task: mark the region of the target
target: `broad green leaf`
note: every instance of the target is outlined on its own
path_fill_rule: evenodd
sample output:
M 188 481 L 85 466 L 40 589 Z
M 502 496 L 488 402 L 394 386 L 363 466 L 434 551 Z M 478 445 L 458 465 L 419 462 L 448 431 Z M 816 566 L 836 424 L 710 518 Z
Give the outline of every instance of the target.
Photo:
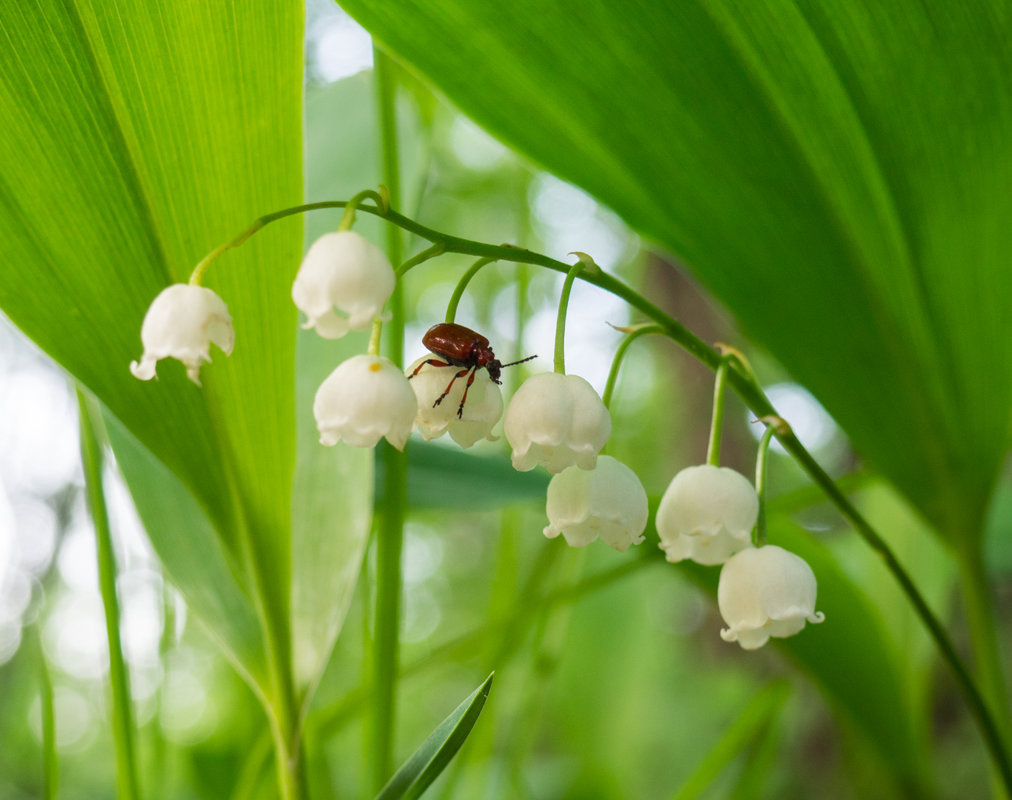
M 267 686 L 266 669 L 260 642 L 260 631 L 254 605 L 204 510 L 177 477 L 134 438 L 116 418 L 106 414 L 106 425 L 119 467 L 132 496 L 141 499 L 136 505 L 140 518 L 170 580 L 186 598 L 187 606 L 201 622 L 229 659 L 244 676 L 262 687 Z
M 477 720 L 489 695 L 493 676 L 489 677 L 452 712 L 426 739 L 422 744 L 400 768 L 377 796 L 376 800 L 413 800 L 420 797 L 445 768 L 463 744 Z
M 99 398 L 125 429 L 191 492 L 224 547 L 222 557 L 232 571 L 241 562 L 238 533 L 246 529 L 256 559 L 270 566 L 260 589 L 272 616 L 282 619 L 288 610 L 290 497 L 294 459 L 294 313 L 288 290 L 302 247 L 301 222 L 289 220 L 270 227 L 214 264 L 204 282 L 227 302 L 236 327 L 236 352 L 203 367 L 203 390 L 185 381 L 179 363 L 163 363 L 158 381 L 144 384 L 130 376 L 127 364 L 140 356 L 139 327 L 150 301 L 169 283 L 186 280 L 195 262 L 262 213 L 301 202 L 302 8 L 290 3 L 237 0 L 215 4 L 183 3 L 155 5 L 134 0 L 55 2 L 9 4 L 0 16 L 0 116 L 0 236 L 6 254 L 0 269 L 0 307 L 24 331 Z M 206 586 L 197 604 L 229 609 L 235 592 L 252 591 L 240 578 Z M 169 565 L 189 562 L 189 533 L 179 539 L 157 536 L 160 557 Z M 134 496 L 146 520 L 163 510 L 174 525 L 193 516 L 147 494 Z M 258 667 L 244 633 L 230 648 L 251 670 Z
M 410 62 L 480 124 L 560 176 L 589 190 L 654 241 L 676 253 L 798 380 L 810 388 L 850 435 L 857 448 L 945 533 L 955 538 L 977 534 L 996 473 L 1007 447 L 1012 388 L 1012 283 L 1007 272 L 1012 230 L 1012 14 L 1003 0 L 818 3 L 814 0 L 763 0 L 752 2 L 613 3 L 602 0 L 520 0 L 502 5 L 464 0 L 340 0 L 384 45 Z

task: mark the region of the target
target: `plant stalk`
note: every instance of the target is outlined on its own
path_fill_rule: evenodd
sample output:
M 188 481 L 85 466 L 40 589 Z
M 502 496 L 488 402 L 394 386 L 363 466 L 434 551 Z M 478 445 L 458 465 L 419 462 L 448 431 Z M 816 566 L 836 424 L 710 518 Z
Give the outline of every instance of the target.
M 371 780 L 374 791 L 381 790 L 393 772 L 399 659 L 400 607 L 402 596 L 402 556 L 407 485 L 407 463 L 405 453 L 385 444 L 385 501 L 377 531 L 376 560 L 375 626 L 373 649 L 373 683 L 375 700 L 371 728 Z M 389 58 L 380 49 L 374 48 L 374 65 L 381 136 L 382 174 L 392 204 L 397 204 L 401 194 L 396 116 L 396 83 Z M 403 365 L 404 307 L 402 282 L 398 281 L 391 302 L 391 320 L 388 326 L 387 355 L 398 365 Z M 390 226 L 387 231 L 387 250 L 391 263 L 401 264 L 403 247 L 401 230 Z M 435 247 L 425 253 L 437 254 Z
M 120 630 L 120 612 L 116 588 L 117 568 L 103 486 L 103 454 L 98 432 L 101 422 L 97 405 L 78 388 L 77 393 L 81 435 L 81 450 L 88 507 L 94 524 L 96 542 L 100 593 L 102 598 L 109 652 L 109 672 L 112 695 L 112 722 L 117 771 L 117 794 L 123 800 L 139 800 L 141 796 L 136 757 L 135 729 L 129 683 L 129 675 L 123 654 Z
M 721 443 L 728 368 L 728 362 L 726 358 L 721 360 L 716 372 L 711 426 L 707 452 L 707 464 L 713 466 L 719 466 L 720 450 Z
M 56 733 L 54 699 L 54 694 L 51 675 L 42 642 L 41 619 L 33 626 L 35 643 L 39 661 L 38 671 L 42 729 L 43 767 L 43 800 L 56 800 L 58 787 L 59 773 L 56 745 Z

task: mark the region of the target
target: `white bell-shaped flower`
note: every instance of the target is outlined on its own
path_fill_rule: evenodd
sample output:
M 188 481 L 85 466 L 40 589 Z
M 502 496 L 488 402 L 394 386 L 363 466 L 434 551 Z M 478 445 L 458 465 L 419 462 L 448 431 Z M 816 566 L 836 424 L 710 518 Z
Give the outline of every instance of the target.
M 586 470 L 593 469 L 597 461 L 597 455 L 608 439 L 611 429 L 610 415 L 599 395 L 587 381 L 579 376 L 554 373 L 543 373 L 530 378 L 521 385 L 509 403 L 504 417 L 504 433 L 513 451 L 512 460 L 514 468 L 520 471 L 529 471 L 539 464 L 556 474 L 573 465 Z
M 463 368 L 456 366 L 421 365 L 426 361 L 440 361 L 433 354 L 415 360 L 405 373 L 410 376 L 419 368 L 419 372 L 410 379 L 410 384 L 417 398 L 417 413 L 414 424 L 425 440 L 432 440 L 448 432 L 452 439 L 463 448 L 468 448 L 483 438 L 495 441 L 490 431 L 503 415 L 503 402 L 501 390 L 491 379 L 487 370 L 477 369 L 471 387 L 467 386 L 469 374 L 452 380 Z M 434 405 L 452 381 L 450 390 L 438 405 Z M 467 395 L 460 416 L 457 415 L 466 389 Z
M 809 564 L 798 556 L 777 546 L 766 545 L 761 547 L 745 549 L 731 557 L 722 567 L 718 587 L 718 604 L 721 615 L 729 627 L 721 631 L 722 638 L 729 642 L 737 641 L 744 650 L 761 648 L 771 637 L 789 637 L 802 630 L 807 622 L 822 623 L 825 615 L 815 611 L 817 584 L 815 576 Z
M 214 343 L 227 355 L 231 354 L 234 343 L 234 332 L 226 304 L 214 291 L 201 286 L 185 284 L 174 284 L 164 289 L 153 301 L 144 318 L 141 330 L 141 337 L 144 351 L 140 361 L 131 361 L 130 368 L 133 375 L 143 381 L 155 378 L 157 361 L 167 357 L 176 358 L 185 365 L 187 377 L 199 386 L 199 371 L 202 361 L 210 362 L 210 344 Z
M 640 481 L 631 468 L 611 457 L 604 455 L 598 457 L 597 464 L 593 470 L 584 470 L 572 465 L 553 477 L 548 487 L 546 509 L 550 524 L 543 529 L 545 537 L 554 538 L 561 533 L 570 546 L 583 547 L 598 538 L 616 550 L 622 552 L 642 541 L 648 517 L 647 495 Z
M 386 255 L 361 235 L 352 231 L 343 231 L 324 235 L 315 241 L 306 253 L 292 287 L 292 296 L 296 306 L 307 315 L 303 328 L 315 329 L 320 336 L 330 339 L 340 338 L 350 330 L 361 331 L 368 330 L 374 317 L 380 316 L 384 305 L 391 295 L 395 285 L 395 273 Z
M 758 516 L 759 504 L 756 492 L 748 479 L 731 468 L 706 465 L 685 468 L 674 477 L 663 496 L 657 512 L 656 526 L 666 558 L 670 563 L 690 559 L 704 565 L 713 565 L 725 562 L 731 555 L 751 545 L 751 532 Z
M 322 445 L 335 445 L 339 440 L 358 447 L 373 447 L 384 437 L 397 449 L 402 450 L 410 433 L 417 410 L 417 402 L 409 382 L 397 366 L 387 358 L 375 355 L 357 355 L 341 363 L 323 382 L 316 393 L 313 409 Z

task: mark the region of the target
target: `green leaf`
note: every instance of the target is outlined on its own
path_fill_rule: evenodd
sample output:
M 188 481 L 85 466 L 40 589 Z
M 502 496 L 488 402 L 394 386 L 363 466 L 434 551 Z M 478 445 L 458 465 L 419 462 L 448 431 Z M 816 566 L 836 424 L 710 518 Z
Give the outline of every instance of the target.
M 1007 449 L 1012 395 L 1012 291 L 1007 259 L 1012 246 L 1012 52 L 1012 18 L 1004 4 L 983 0 L 954 4 L 944 0 L 840 3 L 770 0 L 742 4 L 703 2 L 621 4 L 599 0 L 519 0 L 503 5 L 456 0 L 341 0 L 343 5 L 386 46 L 405 58 L 478 122 L 552 171 L 587 189 L 653 240 L 676 253 L 800 382 L 810 388 L 848 433 L 859 450 L 944 532 L 955 538 L 977 533 L 998 468 Z
M 214 264 L 204 282 L 226 300 L 236 328 L 236 352 L 202 369 L 203 390 L 186 381 L 179 363 L 162 363 L 158 382 L 142 383 L 131 376 L 127 364 L 141 355 L 139 329 L 149 303 L 167 284 L 186 280 L 196 261 L 262 213 L 301 202 L 302 9 L 297 4 L 244 1 L 155 5 L 137 0 L 45 2 L 7 7 L 0 21 L 0 101 L 0 236 L 6 254 L 0 267 L 0 307 L 27 334 L 87 387 L 177 482 L 168 492 L 190 508 L 169 507 L 149 482 L 158 465 L 148 464 L 134 485 L 149 484 L 134 498 L 150 525 L 161 512 L 177 536 L 153 534 L 157 549 L 177 581 L 194 562 L 194 536 L 178 528 L 196 517 L 184 494 L 192 493 L 207 523 L 200 528 L 221 550 L 202 574 L 223 577 L 222 585 L 186 583 L 187 600 L 208 612 L 230 614 L 253 589 L 235 566 L 245 563 L 239 543 L 244 530 L 256 561 L 268 566 L 259 589 L 271 617 L 284 621 L 289 605 L 290 496 L 294 463 L 294 345 L 296 313 L 287 297 L 303 244 L 299 220 L 278 222 Z M 238 630 L 227 648 L 250 672 L 260 669 L 246 630 Z
M 493 509 L 533 500 L 544 501 L 550 476 L 540 470 L 521 473 L 512 468 L 508 458 L 473 455 L 462 451 L 457 447 L 412 440 L 406 451 L 408 456 L 408 501 L 411 508 Z M 376 504 L 382 506 L 384 495 L 382 456 L 379 452 L 377 467 Z
M 466 739 L 478 718 L 488 697 L 494 672 L 444 720 L 401 767 L 377 796 L 375 800 L 393 800 L 401 798 L 409 800 L 420 797 L 451 761 Z
M 265 688 L 268 684 L 256 610 L 222 543 L 205 512 L 177 477 L 134 438 L 116 418 L 106 414 L 107 430 L 121 471 L 136 505 L 143 525 L 168 577 L 186 599 L 187 606 L 207 629 L 229 659 L 251 683 Z

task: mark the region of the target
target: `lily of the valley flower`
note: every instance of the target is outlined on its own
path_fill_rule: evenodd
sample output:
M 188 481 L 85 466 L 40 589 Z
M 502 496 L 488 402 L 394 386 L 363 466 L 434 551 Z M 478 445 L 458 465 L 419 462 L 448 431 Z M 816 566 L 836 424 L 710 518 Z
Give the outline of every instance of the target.
M 476 371 L 472 385 L 467 387 L 468 376 L 457 378 L 448 394 L 435 406 L 435 401 L 441 396 L 461 367 L 441 367 L 430 364 L 421 367 L 409 382 L 417 398 L 417 412 L 415 424 L 425 440 L 432 440 L 448 432 L 451 438 L 463 448 L 469 448 L 483 437 L 495 441 L 490 431 L 504 413 L 501 389 L 491 379 L 487 370 L 481 369 Z M 406 375 L 412 375 L 423 362 L 438 360 L 431 353 L 417 360 L 406 370 Z M 459 418 L 458 411 L 466 388 L 467 396 Z
M 588 382 L 579 376 L 554 373 L 543 373 L 530 378 L 522 384 L 513 397 L 505 413 L 504 433 L 513 450 L 512 461 L 514 468 L 520 471 L 529 471 L 539 464 L 556 474 L 573 465 L 585 470 L 594 469 L 598 453 L 607 441 L 611 430 L 610 414 L 598 394 Z
M 807 622 L 822 623 L 825 615 L 815 611 L 817 588 L 816 578 L 810 566 L 800 557 L 773 544 L 756 548 L 748 548 L 731 557 L 722 567 L 718 588 L 718 604 L 721 615 L 729 627 L 721 631 L 722 638 L 729 642 L 737 641 L 743 649 L 750 650 L 763 646 L 771 637 L 789 637 L 802 630 Z
M 320 336 L 330 339 L 340 338 L 350 330 L 365 331 L 371 326 L 373 318 L 380 315 L 395 286 L 395 273 L 384 252 L 354 231 L 343 231 L 324 235 L 315 241 L 306 253 L 293 285 L 292 296 L 296 306 L 308 316 L 303 328 L 315 329 Z
M 231 317 L 223 300 L 213 291 L 201 286 L 185 284 L 174 284 L 163 290 L 154 300 L 146 313 L 141 330 L 141 337 L 144 351 L 140 361 L 131 361 L 130 368 L 133 375 L 143 381 L 155 378 L 157 361 L 167 357 L 176 358 L 185 365 L 187 377 L 199 386 L 199 371 L 202 361 L 210 362 L 210 344 L 214 343 L 227 355 L 231 354 L 234 343 L 234 334 Z
M 356 355 L 341 363 L 321 385 L 316 394 L 313 407 L 322 445 L 335 445 L 339 440 L 358 447 L 373 447 L 384 437 L 397 449 L 402 450 L 410 433 L 417 410 L 417 402 L 409 382 L 399 368 L 388 359 L 379 355 Z
M 547 491 L 547 515 L 550 523 L 544 530 L 545 537 L 554 538 L 561 534 L 570 546 L 583 547 L 598 538 L 621 553 L 633 545 L 641 543 L 648 516 L 647 495 L 636 474 L 624 464 L 609 456 L 599 456 L 595 470 L 585 470 L 572 466 L 553 477 Z
M 690 559 L 704 565 L 721 564 L 738 551 L 751 546 L 751 532 L 756 522 L 759 506 L 757 494 L 747 478 L 730 468 L 706 465 L 685 468 L 674 477 L 664 494 L 657 512 L 656 527 L 668 562 Z

